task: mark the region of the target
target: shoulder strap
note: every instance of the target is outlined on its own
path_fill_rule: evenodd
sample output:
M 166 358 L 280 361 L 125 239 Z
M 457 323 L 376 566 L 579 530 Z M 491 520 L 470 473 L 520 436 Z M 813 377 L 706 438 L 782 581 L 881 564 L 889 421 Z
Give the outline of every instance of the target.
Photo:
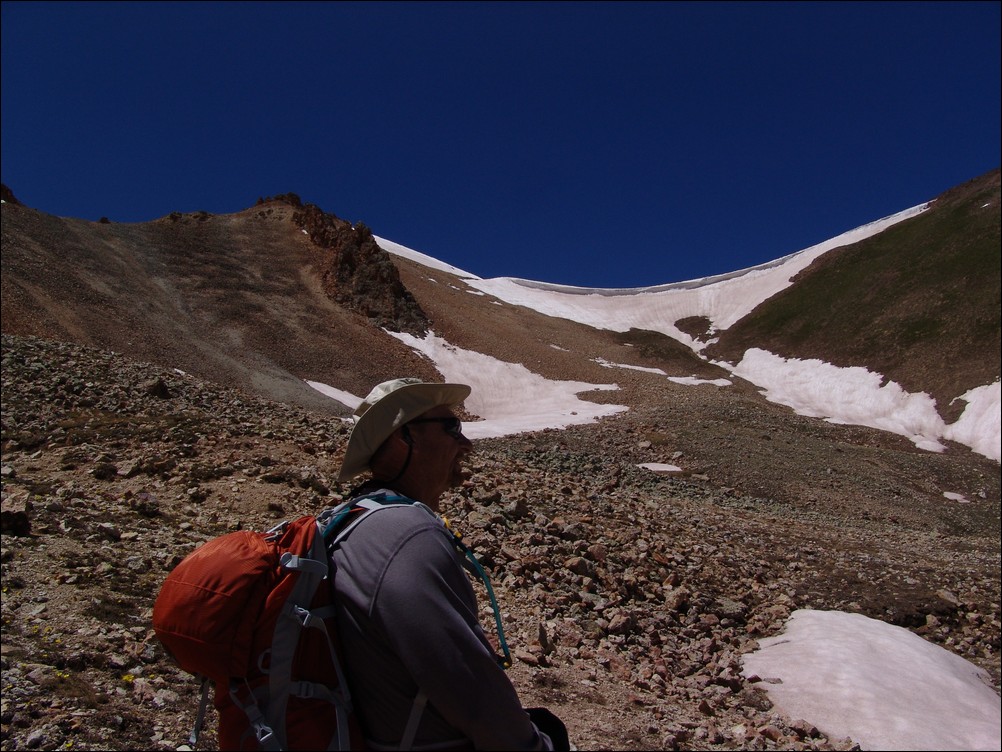
M 267 715 L 276 725 L 280 740 L 286 740 L 285 718 L 291 685 L 291 670 L 303 629 L 320 627 L 325 634 L 339 684 L 339 692 L 345 695 L 334 702 L 339 712 L 343 704 L 350 703 L 347 687 L 339 662 L 321 619 L 316 619 L 309 609 L 317 589 L 328 574 L 328 561 L 323 540 L 318 529 L 313 538 L 308 556 L 303 557 L 284 554 L 280 563 L 283 568 L 299 571 L 294 588 L 288 597 L 277 620 L 271 647 L 269 679 L 269 702 Z
M 417 506 L 428 510 L 424 504 L 404 496 L 393 494 L 387 491 L 381 491 L 354 498 L 324 513 L 320 519 L 322 537 L 329 550 L 337 546 L 354 528 L 361 521 L 370 514 L 381 509 L 397 506 Z

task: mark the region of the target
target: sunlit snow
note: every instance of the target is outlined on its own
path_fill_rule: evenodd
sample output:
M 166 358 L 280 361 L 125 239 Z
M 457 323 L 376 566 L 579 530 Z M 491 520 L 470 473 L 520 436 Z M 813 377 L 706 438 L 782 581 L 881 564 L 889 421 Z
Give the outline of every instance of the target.
M 744 657 L 744 676 L 758 675 L 772 700 L 792 718 L 804 718 L 833 738 L 851 737 L 863 750 L 998 750 L 1000 746 L 1002 704 L 983 669 L 905 629 L 857 614 L 831 611 L 795 610 L 782 634 L 760 640 L 760 649 Z
M 619 389 L 615 384 L 592 384 L 581 382 L 548 380 L 519 364 L 504 362 L 489 356 L 455 347 L 432 333 L 421 339 L 405 333 L 390 333 L 395 337 L 432 360 L 446 381 L 470 384 L 474 389 L 464 404 L 467 410 L 485 419 L 464 424 L 463 432 L 471 439 L 494 437 L 523 432 L 592 422 L 596 419 L 627 410 L 627 406 L 600 404 L 581 399 L 578 395 L 590 391 Z

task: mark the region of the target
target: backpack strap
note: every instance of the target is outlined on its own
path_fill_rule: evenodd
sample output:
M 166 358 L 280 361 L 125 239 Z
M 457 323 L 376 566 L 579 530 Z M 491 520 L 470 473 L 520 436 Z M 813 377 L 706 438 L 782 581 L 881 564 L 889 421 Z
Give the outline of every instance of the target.
M 419 690 L 418 694 L 415 699 L 399 746 L 399 750 L 411 750 L 428 699 L 427 695 L 423 690 Z
M 201 683 L 201 696 L 195 722 L 188 741 L 189 746 L 193 749 L 197 746 L 198 739 L 204 724 L 209 697 L 210 679 L 203 675 Z
M 327 547 L 329 552 L 341 544 L 354 528 L 372 513 L 397 505 L 417 506 L 426 510 L 432 517 L 438 517 L 425 505 L 412 499 L 383 491 L 353 499 L 332 510 L 330 520 L 324 529 L 324 537 L 331 537 Z M 415 738 L 429 698 L 423 690 L 419 690 L 411 709 L 399 747 L 400 750 L 411 750 Z
M 337 688 L 332 691 L 327 685 L 311 682 L 300 682 L 290 683 L 290 694 L 299 697 L 318 697 L 326 700 L 334 705 L 337 721 L 337 746 L 333 747 L 335 739 L 331 739 L 329 748 L 347 751 L 351 747 L 350 736 L 349 715 L 352 710 L 352 702 L 347 680 L 324 620 L 327 615 L 334 616 L 334 607 L 328 607 L 312 612 L 311 617 L 304 623 L 304 627 L 318 629 L 323 633 L 328 647 L 330 656 L 337 678 Z
M 282 567 L 300 572 L 293 588 L 276 622 L 271 648 L 269 679 L 269 702 L 267 716 L 273 721 L 278 738 L 283 745 L 287 737 L 285 721 L 288 699 L 294 687 L 291 677 L 292 666 L 302 630 L 310 628 L 319 629 L 325 636 L 338 681 L 338 688 L 333 692 L 326 688 L 321 693 L 313 682 L 295 682 L 296 693 L 309 692 L 309 696 L 323 697 L 333 700 L 337 717 L 337 734 L 339 744 L 346 745 L 348 740 L 348 716 L 351 706 L 350 692 L 332 641 L 322 618 L 308 609 L 318 588 L 330 571 L 324 541 L 319 526 L 307 557 L 284 554 L 280 562 Z
M 283 745 L 268 722 L 261 710 L 253 692 L 245 680 L 242 684 L 239 680 L 233 679 L 229 685 L 229 696 L 233 703 L 244 712 L 248 719 L 250 726 L 245 735 L 253 733 L 259 747 L 270 752 L 278 752 L 283 749 Z M 241 698 L 241 693 L 246 693 L 246 701 Z
M 374 493 L 354 498 L 324 513 L 320 519 L 322 535 L 326 542 L 328 553 L 341 543 L 360 521 L 373 512 L 387 507 L 396 505 L 427 507 L 416 500 L 384 491 Z M 429 510 L 430 514 L 435 515 Z

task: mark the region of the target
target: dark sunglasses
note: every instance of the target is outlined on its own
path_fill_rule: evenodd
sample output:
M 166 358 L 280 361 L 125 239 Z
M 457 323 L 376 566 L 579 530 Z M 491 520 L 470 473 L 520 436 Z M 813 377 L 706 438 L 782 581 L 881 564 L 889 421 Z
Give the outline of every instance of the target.
M 453 416 L 445 417 L 420 418 L 409 421 L 410 424 L 425 423 L 441 423 L 445 432 L 456 440 L 462 437 L 462 423 L 460 419 Z

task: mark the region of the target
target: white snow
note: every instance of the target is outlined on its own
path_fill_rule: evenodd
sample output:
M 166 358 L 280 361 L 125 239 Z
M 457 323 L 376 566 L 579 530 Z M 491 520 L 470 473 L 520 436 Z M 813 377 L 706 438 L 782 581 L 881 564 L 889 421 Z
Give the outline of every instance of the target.
M 395 337 L 432 360 L 446 381 L 470 384 L 474 389 L 464 404 L 467 409 L 485 420 L 464 423 L 463 432 L 470 439 L 502 436 L 517 433 L 592 422 L 598 418 L 625 411 L 627 406 L 592 403 L 576 396 L 587 391 L 619 389 L 615 384 L 590 384 L 581 382 L 548 380 L 519 364 L 501 361 L 489 356 L 455 347 L 431 332 L 422 340 L 410 334 L 390 332 Z
M 799 414 L 826 419 L 831 422 L 867 426 L 906 436 L 920 448 L 938 452 L 946 449 L 938 440 L 945 432 L 946 426 L 935 410 L 935 402 L 926 393 L 912 394 L 903 391 L 895 381 L 884 384 L 880 375 L 859 367 L 841 368 L 816 360 L 785 359 L 754 347 L 747 351 L 733 373 L 761 387 L 767 399 L 793 408 Z
M 760 640 L 760 649 L 744 656 L 744 676 L 758 675 L 771 698 L 789 717 L 806 719 L 832 738 L 850 737 L 865 750 L 999 750 L 1001 735 L 1002 704 L 985 672 L 973 664 L 903 628 L 856 614 L 831 611 L 797 610 L 791 615 L 784 634 Z
M 969 503 L 968 499 L 962 494 L 947 491 L 943 493 L 943 496 L 948 499 L 962 503 Z
M 683 469 L 677 466 L 663 463 L 642 463 L 637 466 L 646 469 L 648 469 L 654 472 L 668 473 L 681 472 Z
M 320 382 L 310 381 L 306 381 L 307 384 L 320 392 L 354 410 L 360 405 L 364 398 L 352 394 L 343 390 L 337 389 Z
M 456 267 L 440 261 L 432 257 L 383 238 L 374 235 L 377 245 L 388 252 L 411 260 L 430 268 L 448 272 L 462 278 L 479 279 L 476 276 Z

